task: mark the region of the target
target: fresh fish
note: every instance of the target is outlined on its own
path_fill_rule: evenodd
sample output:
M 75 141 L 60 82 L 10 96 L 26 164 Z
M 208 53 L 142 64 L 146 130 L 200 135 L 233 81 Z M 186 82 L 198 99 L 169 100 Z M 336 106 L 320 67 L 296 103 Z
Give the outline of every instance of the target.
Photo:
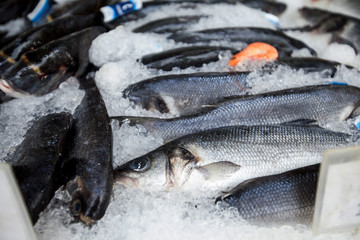
M 279 58 L 290 57 L 294 51 L 299 50 L 304 48 L 308 50 L 312 56 L 316 56 L 316 52 L 311 48 L 304 43 L 299 40 L 290 37 L 285 34 L 281 31 L 263 28 L 247 27 L 233 27 L 231 28 L 223 28 L 202 30 L 200 31 L 174 33 L 167 38 L 177 41 L 175 42 L 194 43 L 205 43 L 213 41 L 218 41 L 241 42 L 248 44 L 255 42 L 262 42 L 267 43 L 271 45 L 277 49 L 279 54 Z
M 15 97 L 20 97 L 28 95 L 35 95 L 37 96 L 46 94 L 57 88 L 59 84 L 71 76 L 80 76 L 84 74 L 89 66 L 88 51 L 93 39 L 105 31 L 104 27 L 91 27 L 56 40 L 50 42 L 34 50 L 27 52 L 21 56 L 21 59 L 17 62 L 3 74 L 0 85 L 0 89 L 10 96 Z
M 190 67 L 200 67 L 205 64 L 219 60 L 219 56 L 221 52 L 230 51 L 234 54 L 239 51 L 235 49 L 227 47 L 207 46 L 192 46 L 190 47 L 182 47 L 169 50 L 158 53 L 150 54 L 142 57 L 141 62 L 150 68 L 161 69 L 165 71 L 170 71 L 176 67 L 182 69 Z
M 272 14 L 277 16 L 284 12 L 286 8 L 286 4 L 280 2 L 269 0 L 223 0 L 219 1 L 213 0 L 159 0 L 161 1 L 155 0 L 157 1 L 148 1 L 144 2 L 144 7 L 154 6 L 158 5 L 171 4 L 179 3 L 181 4 L 185 3 L 196 4 L 216 4 L 220 3 L 235 4 L 239 3 L 251 8 L 262 10 L 264 12 Z
M 147 110 L 158 111 L 162 113 L 168 113 L 184 115 L 188 115 L 196 113 L 205 105 L 212 104 L 225 97 L 242 95 L 246 95 L 246 79 L 249 73 L 247 72 L 234 73 L 222 72 L 211 72 L 209 73 L 199 73 L 172 75 L 161 76 L 145 80 L 127 87 L 123 92 L 123 96 L 136 104 L 141 106 Z
M 117 182 L 129 186 L 134 186 L 147 190 L 160 190 L 169 189 L 204 192 L 204 194 L 222 191 L 227 191 L 242 182 L 249 179 L 276 174 L 321 162 L 323 150 L 347 146 L 352 142 L 350 135 L 326 130 L 315 126 L 285 125 L 278 126 L 274 125 L 268 126 L 236 126 L 213 129 L 185 136 L 168 143 L 149 153 L 126 163 L 115 169 L 115 178 Z
M 343 44 L 347 44 L 353 48 L 357 54 L 360 50 L 360 19 L 342 14 L 320 9 L 314 8 L 304 7 L 299 10 L 300 14 L 312 25 L 298 28 L 290 28 L 286 30 L 292 30 L 309 31 L 321 33 L 332 33 L 332 37 L 331 42 L 337 42 Z
M 287 7 L 285 3 L 269 0 L 271 1 L 265 0 L 238 0 L 240 1 L 235 1 L 247 6 L 248 7 L 261 10 L 264 12 L 272 14 L 276 16 L 280 15 L 285 11 Z
M 265 224 L 269 227 L 269 224 L 310 224 L 312 220 L 314 209 L 317 184 L 319 172 L 319 164 L 314 165 L 298 169 L 275 175 L 251 179 L 240 184 L 226 196 L 218 198 L 217 201 L 222 201 L 219 203 L 220 206 L 236 208 L 240 216 L 252 223 Z
M 196 23 L 202 18 L 206 16 L 196 15 L 198 16 L 181 16 L 171 17 L 155 20 L 147 23 L 132 30 L 136 33 L 152 32 L 161 34 L 164 33 L 175 33 L 175 32 L 184 30 L 189 24 Z
M 65 186 L 72 199 L 70 208 L 74 216 L 78 217 L 87 224 L 91 224 L 95 221 L 100 219 L 104 215 L 110 200 L 113 182 L 112 153 L 112 134 L 108 114 L 105 105 L 92 77 L 85 79 L 81 79 L 82 86 L 86 85 L 84 98 L 75 111 L 74 116 L 74 123 L 68 143 L 69 148 L 65 156 L 65 161 L 64 168 L 66 173 L 73 173 L 68 175 L 69 180 Z
M 20 59 L 21 55 L 28 51 L 35 49 L 53 40 L 66 36 L 70 34 L 95 25 L 100 25 L 100 18 L 94 14 L 82 16 L 70 16 L 55 20 L 51 22 L 31 29 L 21 34 L 12 42 L 6 46 L 1 50 L 0 55 L 4 58 L 1 62 L 9 62 L 13 64 L 16 61 Z M 4 70 L 2 66 L 4 64 L 0 64 L 0 69 Z
M 310 86 L 267 93 L 250 96 L 237 97 L 220 102 L 206 112 L 194 115 L 169 119 L 138 117 L 114 117 L 122 122 L 126 122 L 132 125 L 139 124 L 145 127 L 153 135 L 161 138 L 165 143 L 185 135 L 214 128 L 229 126 L 245 125 L 249 126 L 256 125 L 261 125 L 278 124 L 297 121 L 306 119 L 314 121 L 321 126 L 332 126 L 335 124 L 343 123 L 347 118 L 359 115 L 360 97 L 360 89 L 352 86 L 336 85 L 321 85 L 317 86 Z
M 339 67 L 344 64 L 338 62 L 317 58 L 283 58 L 276 61 L 267 63 L 262 69 L 270 71 L 275 69 L 280 66 L 287 66 L 295 70 L 300 70 L 304 72 L 304 73 L 319 72 L 323 78 L 327 78 L 334 77 Z M 349 69 L 353 69 L 353 67 L 348 65 L 343 65 Z
M 18 146 L 13 154 L 6 161 L 13 165 L 13 169 L 33 223 L 34 224 L 38 221 L 39 215 L 46 207 L 54 195 L 55 191 L 63 184 L 63 175 L 61 167 L 63 162 L 62 155 L 62 151 L 66 142 L 66 136 L 71 126 L 72 121 L 71 114 L 62 112 L 64 113 L 49 114 L 37 120 L 27 132 L 22 143 Z

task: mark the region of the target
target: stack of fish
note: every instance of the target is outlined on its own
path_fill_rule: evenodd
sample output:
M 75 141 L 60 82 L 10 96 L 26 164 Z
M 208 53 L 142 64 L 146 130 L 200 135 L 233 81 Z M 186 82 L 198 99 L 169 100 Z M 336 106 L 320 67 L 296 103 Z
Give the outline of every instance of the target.
M 347 120 L 359 117 L 360 88 L 348 85 L 319 84 L 254 94 L 250 80 L 255 71 L 265 82 L 277 68 L 286 67 L 306 74 L 315 72 L 326 81 L 335 78 L 337 71 L 342 67 L 359 74 L 352 66 L 318 58 L 315 50 L 303 42 L 287 34 L 292 31 L 311 31 L 319 34 L 331 32 L 333 41 L 351 46 L 357 54 L 360 48 L 360 22 L 357 18 L 318 9 L 303 8 L 299 11 L 307 19 L 311 19 L 311 25 L 299 28 L 283 28 L 238 27 L 218 28 L 191 31 L 189 26 L 209 16 L 189 15 L 173 16 L 146 23 L 133 29 L 133 34 L 151 33 L 181 46 L 160 52 L 145 55 L 136 60 L 144 67 L 162 73 L 127 86 L 122 98 L 149 111 L 167 115 L 163 118 L 139 116 L 110 116 L 94 80 L 93 71 L 97 70 L 89 59 L 89 50 L 94 39 L 121 24 L 143 18 L 164 5 L 194 8 L 202 4 L 216 6 L 215 1 L 156 1 L 144 2 L 142 10 L 122 16 L 108 23 L 104 6 L 119 3 L 119 1 L 75 1 L 46 8 L 46 15 L 30 18 L 40 1 L 8 1 L 0 4 L 0 23 L 5 23 L 17 17 L 26 18 L 28 30 L 14 35 L 3 32 L 3 39 L 0 43 L 1 103 L 5 105 L 15 98 L 47 95 L 71 76 L 77 77 L 85 95 L 74 114 L 64 112 L 46 115 L 36 120 L 24 137 L 24 141 L 4 161 L 12 164 L 34 225 L 60 186 L 64 186 L 71 197 L 70 209 L 73 214 L 87 224 L 92 224 L 103 217 L 109 203 L 114 181 L 127 186 L 133 186 L 149 191 L 197 191 L 212 197 L 223 206 L 235 206 L 242 217 L 257 222 L 309 222 L 313 212 L 319 167 L 324 150 L 356 144 L 356 134 L 350 125 L 348 133 L 332 131 L 334 125 L 348 125 Z M 129 161 L 113 169 L 113 162 L 111 120 L 121 125 L 142 126 L 150 134 L 162 140 L 164 145 L 144 155 Z M 236 67 L 219 72 L 195 72 L 203 65 L 220 61 L 223 52 L 234 54 L 245 49 L 233 47 L 235 42 L 245 46 L 258 42 L 269 45 L 276 50 L 276 59 L 249 56 L 240 72 Z M 273 19 L 287 9 L 285 4 L 272 1 L 241 0 L 221 2 L 225 4 L 241 4 L 264 11 Z M 162 75 L 174 69 L 193 69 L 195 73 Z M 298 51 L 306 51 L 307 57 L 293 57 Z

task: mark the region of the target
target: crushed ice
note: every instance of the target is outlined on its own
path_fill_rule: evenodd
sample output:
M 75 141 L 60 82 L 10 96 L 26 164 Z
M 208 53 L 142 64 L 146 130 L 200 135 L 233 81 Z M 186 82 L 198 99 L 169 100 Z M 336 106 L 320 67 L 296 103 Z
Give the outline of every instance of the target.
M 55 196 L 34 227 L 40 239 L 192 239 L 228 239 L 237 238 L 245 240 L 268 239 L 354 239 L 353 233 L 333 234 L 325 234 L 315 237 L 308 226 L 299 225 L 295 226 L 261 227 L 250 225 L 238 217 L 234 209 L 223 209 L 214 204 L 214 199 L 204 198 L 187 193 L 165 192 L 149 193 L 133 188 L 125 188 L 115 183 L 111 202 L 104 217 L 90 228 L 80 223 L 74 223 L 68 207 L 69 198 L 62 189 L 58 190 Z M 210 27 L 239 26 L 250 26 L 273 27 L 266 19 L 260 11 L 247 8 L 240 5 L 231 6 L 218 4 L 209 6 L 201 6 L 194 9 L 174 5 L 162 7 L 142 20 L 130 22 L 113 30 L 103 34 L 94 40 L 89 54 L 91 61 L 96 65 L 101 67 L 96 74 L 96 82 L 103 97 L 110 116 L 126 115 L 170 117 L 146 111 L 122 98 L 122 90 L 130 84 L 155 76 L 168 74 L 215 71 L 228 71 L 227 63 L 231 56 L 230 52 L 223 54 L 219 62 L 206 64 L 200 69 L 191 68 L 183 70 L 175 69 L 170 72 L 149 70 L 136 60 L 144 55 L 186 45 L 167 40 L 165 35 L 131 33 L 132 29 L 149 21 L 169 16 L 197 14 L 207 15 L 211 17 L 201 19 L 198 23 L 189 26 L 189 30 L 196 30 Z M 14 100 L 0 106 L 0 159 L 13 150 L 22 140 L 24 134 L 34 119 L 48 113 L 64 111 L 73 112 L 85 93 L 79 89 L 76 81 L 71 80 L 62 84 L 59 89 L 45 96 L 37 98 L 33 97 Z M 131 127 L 125 123 L 121 126 L 116 121 L 112 121 L 114 144 L 114 167 L 156 148 L 162 143 L 161 139 L 156 139 L 140 127 Z M 252 94 L 306 85 L 323 84 L 324 80 L 316 74 L 305 74 L 301 71 L 294 71 L 285 67 L 277 69 L 266 81 L 259 77 L 257 72 L 252 73 L 253 77 L 250 81 Z M 316 50 L 321 57 L 360 67 L 360 58 L 343 45 L 335 44 L 328 44 L 329 35 L 315 36 L 306 33 L 290 32 L 289 35 L 300 39 Z M 288 4 L 288 10 L 280 19 L 280 24 L 285 27 L 306 25 L 306 21 L 293 17 L 298 15 L 295 9 L 306 4 L 314 4 L 311 0 L 297 1 L 282 1 Z M 360 87 L 357 72 L 341 66 L 334 79 Z M 355 13 L 330 1 L 317 1 L 316 6 L 334 6 L 341 11 Z M 308 56 L 307 51 L 298 51 L 295 56 Z M 240 50 L 242 45 L 236 45 Z

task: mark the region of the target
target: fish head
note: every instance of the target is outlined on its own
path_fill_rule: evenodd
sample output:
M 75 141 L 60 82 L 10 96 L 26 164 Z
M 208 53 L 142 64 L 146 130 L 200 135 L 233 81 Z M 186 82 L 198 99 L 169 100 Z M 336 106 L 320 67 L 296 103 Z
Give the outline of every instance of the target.
M 104 188 L 97 191 L 93 191 L 92 187 L 87 184 L 87 180 L 80 176 L 76 176 L 75 178 L 67 183 L 66 188 L 67 192 L 71 195 L 70 210 L 74 217 L 79 219 L 83 222 L 88 225 L 92 225 L 96 221 L 102 218 L 105 212 L 110 200 L 103 192 L 110 190 Z M 110 194 L 107 195 L 110 196 Z
M 134 186 L 138 188 L 145 189 L 160 190 L 164 188 L 167 184 L 168 180 L 166 174 L 168 166 L 167 167 L 168 158 L 164 151 L 156 151 L 140 157 L 139 157 L 124 164 L 117 168 L 114 173 L 116 181 L 126 186 Z
M 123 93 L 123 97 L 128 99 L 135 104 L 141 106 L 141 107 L 150 111 L 156 112 L 157 111 L 161 113 L 169 113 L 169 109 L 167 104 L 163 97 L 159 94 L 153 91 L 149 88 L 145 86 L 141 85 L 132 85 L 125 89 Z
M 185 184 L 196 164 L 196 159 L 190 152 L 182 148 L 177 147 L 172 149 L 161 148 L 150 153 L 130 161 L 115 169 L 115 177 L 116 181 L 126 186 L 134 186 L 141 189 L 150 190 L 169 190 L 172 188 L 180 188 Z

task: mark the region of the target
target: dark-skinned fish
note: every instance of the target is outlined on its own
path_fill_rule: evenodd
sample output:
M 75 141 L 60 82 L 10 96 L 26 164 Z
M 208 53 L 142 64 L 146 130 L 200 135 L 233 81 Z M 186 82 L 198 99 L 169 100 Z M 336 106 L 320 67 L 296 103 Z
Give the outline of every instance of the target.
M 63 161 L 62 152 L 66 143 L 66 136 L 71 126 L 72 120 L 70 113 L 56 113 L 44 116 L 37 120 L 25 134 L 23 142 L 18 146 L 13 154 L 6 161 L 12 164 L 14 172 L 25 201 L 33 223 L 34 225 L 37 221 L 40 213 L 45 209 L 52 198 L 56 190 L 63 184 L 64 176 L 61 168 Z
M 70 34 L 91 26 L 100 25 L 101 18 L 95 14 L 89 14 L 91 15 L 79 16 L 71 16 L 65 17 L 52 21 L 52 22 L 35 27 L 21 34 L 14 40 L 10 43 L 1 49 L 0 54 L 0 73 L 4 73 L 7 69 L 14 65 L 20 58 L 22 54 L 35 49 L 53 40 L 66 36 Z
M 145 65 L 150 68 L 160 69 L 166 71 L 170 71 L 174 68 L 178 68 L 183 69 L 190 67 L 200 67 L 208 63 L 218 61 L 220 54 L 229 51 L 234 55 L 238 50 L 228 47 L 206 46 L 192 46 L 190 47 L 184 47 L 167 50 L 159 53 L 150 54 L 142 57 L 141 62 Z
M 359 53 L 360 49 L 360 19 L 355 17 L 345 15 L 340 13 L 332 12 L 325 10 L 316 8 L 304 7 L 299 10 L 300 14 L 311 24 L 309 26 L 294 28 L 284 29 L 289 30 L 309 31 L 319 33 L 331 33 L 332 35 L 331 42 L 336 42 L 342 44 L 346 44 L 352 47 L 355 51 L 355 53 Z
M 285 11 L 286 9 L 286 4 L 285 4 L 281 2 L 269 0 L 223 0 L 221 1 L 209 0 L 161 0 L 159 1 L 145 1 L 144 3 L 144 7 L 145 7 L 168 4 L 177 4 L 175 3 L 182 4 L 186 3 L 193 4 L 216 4 L 220 3 L 235 4 L 242 4 L 248 7 L 261 10 L 261 11 L 275 15 L 279 15 Z
M 225 28 L 209 29 L 199 31 L 185 32 L 181 32 L 170 35 L 168 38 L 173 40 L 177 42 L 190 43 L 198 43 L 221 42 L 225 41 L 232 42 L 239 42 L 249 44 L 255 42 L 262 42 L 267 43 L 271 45 L 276 48 L 279 54 L 279 58 L 291 57 L 294 51 L 303 49 L 307 49 L 311 55 L 316 56 L 316 52 L 311 48 L 301 41 L 290 37 L 278 30 L 274 30 L 265 28 L 247 27 L 233 27 L 229 28 Z
M 112 190 L 113 180 L 112 157 L 112 134 L 108 114 L 105 105 L 92 77 L 81 79 L 81 84 L 85 89 L 85 95 L 81 103 L 74 112 L 74 122 L 68 144 L 69 148 L 65 157 L 66 161 L 64 167 L 68 177 L 66 188 L 71 197 L 71 201 L 70 208 L 74 216 L 80 218 L 85 224 L 91 224 L 103 217 L 109 203 Z
M 91 27 L 50 42 L 34 50 L 29 51 L 22 55 L 19 61 L 18 61 L 3 74 L 1 78 L 0 89 L 10 96 L 15 97 L 20 97 L 28 95 L 34 95 L 38 96 L 46 94 L 57 88 L 59 84 L 71 76 L 81 76 L 86 73 L 89 66 L 88 51 L 93 39 L 104 32 L 106 28 L 100 27 Z
M 175 33 L 175 32 L 184 30 L 191 24 L 196 23 L 202 18 L 206 16 L 196 15 L 197 16 L 192 15 L 188 16 L 187 15 L 183 16 L 178 16 L 165 18 L 152 21 L 142 25 L 132 30 L 136 33 L 152 32 L 160 34 L 167 33 Z

